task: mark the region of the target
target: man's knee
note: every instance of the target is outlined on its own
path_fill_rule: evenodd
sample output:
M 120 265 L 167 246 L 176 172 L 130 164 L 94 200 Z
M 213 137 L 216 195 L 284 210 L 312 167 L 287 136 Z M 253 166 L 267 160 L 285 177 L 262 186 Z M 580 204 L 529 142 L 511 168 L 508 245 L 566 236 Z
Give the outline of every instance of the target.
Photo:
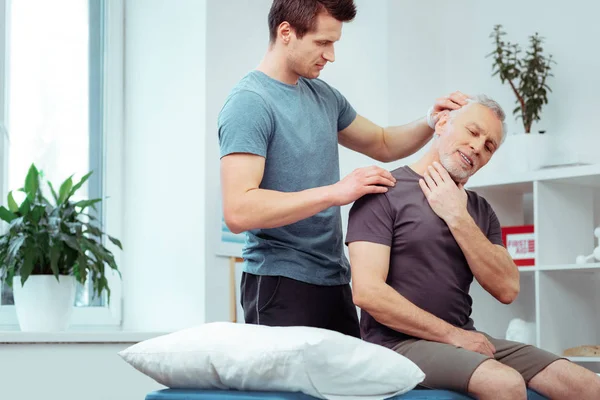
M 509 399 L 526 399 L 526 385 L 524 380 L 519 372 L 494 360 L 485 360 L 474 372 L 469 382 L 468 391 L 477 397 L 484 399 L 488 398 Z
M 531 387 L 550 398 L 575 398 L 584 400 L 587 399 L 600 399 L 600 378 L 593 372 L 569 361 L 565 360 L 559 360 L 552 363 L 531 379 L 529 383 Z

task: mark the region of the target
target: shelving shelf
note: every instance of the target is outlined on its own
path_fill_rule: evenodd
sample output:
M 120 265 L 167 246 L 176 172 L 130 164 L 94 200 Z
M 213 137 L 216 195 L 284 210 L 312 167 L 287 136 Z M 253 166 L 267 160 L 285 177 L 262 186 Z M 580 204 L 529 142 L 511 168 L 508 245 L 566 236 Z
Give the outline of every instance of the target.
M 543 271 L 564 271 L 568 270 L 575 271 L 593 271 L 600 270 L 600 263 L 588 263 L 586 264 L 582 264 L 552 265 L 548 265 L 537 267 L 536 270 Z
M 544 169 L 517 174 L 483 169 L 471 178 L 466 188 L 482 195 L 492 206 L 503 226 L 534 225 L 535 249 L 535 266 L 519 267 L 521 288 L 519 296 L 512 304 L 503 305 L 490 295 L 475 281 L 472 286 L 473 308 L 472 316 L 477 329 L 487 332 L 496 337 L 504 338 L 510 321 L 518 317 L 535 327 L 535 338 L 531 344 L 560 355 L 569 348 L 585 345 L 600 345 L 600 262 L 575 264 L 576 256 L 591 254 L 596 244 L 593 232 L 595 227 L 600 226 L 600 164 Z M 600 372 L 600 357 L 566 357 L 571 360 L 598 373 Z
M 483 169 L 470 179 L 467 186 L 471 189 L 510 186 L 514 188 L 524 188 L 530 185 L 534 182 L 553 181 L 569 181 L 575 183 L 581 183 L 589 182 L 596 185 L 600 185 L 600 164 L 592 164 L 590 165 L 581 165 L 566 167 L 562 167 L 543 169 L 528 172 L 497 175 L 494 176 Z

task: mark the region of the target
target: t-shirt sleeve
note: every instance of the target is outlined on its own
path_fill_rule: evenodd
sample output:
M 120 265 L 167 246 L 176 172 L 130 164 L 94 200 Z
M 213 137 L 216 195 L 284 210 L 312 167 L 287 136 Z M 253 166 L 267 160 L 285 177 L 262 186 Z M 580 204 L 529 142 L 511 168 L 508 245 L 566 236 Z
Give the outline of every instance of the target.
M 489 239 L 491 243 L 505 247 L 502 238 L 501 225 L 498 219 L 496 214 L 490 205 L 488 203 L 489 221 L 489 226 L 487 234 L 487 238 Z
M 357 113 L 347 99 L 335 88 L 331 87 L 337 102 L 339 111 L 338 116 L 338 132 L 346 128 L 356 119 Z
M 220 158 L 232 153 L 249 153 L 261 156 L 266 157 L 268 145 L 272 132 L 273 125 L 270 111 L 261 96 L 256 93 L 246 90 L 242 90 L 231 95 L 223 106 L 218 118 L 218 131 L 220 151 Z
M 355 201 L 349 213 L 348 226 L 345 242 L 347 246 L 350 242 L 361 241 L 366 241 L 386 245 L 391 247 L 393 239 L 394 215 L 388 199 L 385 194 L 370 194 L 362 197 Z

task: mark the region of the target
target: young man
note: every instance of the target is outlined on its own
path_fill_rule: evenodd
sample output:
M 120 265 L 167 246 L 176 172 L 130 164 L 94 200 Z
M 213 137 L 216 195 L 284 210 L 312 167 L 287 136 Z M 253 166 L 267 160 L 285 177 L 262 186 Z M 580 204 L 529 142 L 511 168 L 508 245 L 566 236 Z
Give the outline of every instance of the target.
M 246 232 L 247 239 L 243 255 L 245 261 L 241 297 L 246 322 L 268 325 L 299 325 L 320 327 L 359 337 L 358 317 L 351 297 L 349 264 L 344 254 L 340 207 L 368 193 L 384 193 L 396 183 L 388 171 L 374 166 L 358 169 L 340 181 L 337 143 L 381 161 L 397 160 L 414 153 L 432 138 L 432 125 L 442 110 L 460 108 L 467 97 L 458 92 L 437 100 L 427 117 L 403 126 L 383 128 L 358 115 L 341 93 L 318 78 L 325 65 L 335 59 L 334 44 L 341 38 L 342 23 L 355 18 L 355 6 L 352 0 L 274 0 L 269 14 L 270 46 L 258 68 L 250 72 L 233 88 L 220 113 L 218 123 L 220 146 L 222 195 L 225 221 L 232 233 Z
M 361 331 L 363 339 L 393 349 L 416 363 L 427 374 L 423 386 L 467 392 L 481 399 L 526 399 L 526 385 L 550 398 L 581 399 L 600 398 L 600 379 L 590 371 L 535 347 L 495 338 L 476 330 L 470 317 L 472 300 L 468 290 L 474 278 L 499 301 L 506 304 L 511 303 L 519 294 L 519 271 L 502 243 L 500 223 L 488 202 L 477 194 L 462 188 L 468 179 L 487 163 L 502 143 L 504 136 L 504 113 L 498 104 L 485 96 L 477 96 L 459 110 L 443 113 L 436 126 L 435 138 L 428 152 L 417 163 L 391 171 L 397 183 L 385 193 L 365 196 L 355 202 L 350 212 L 347 237 L 352 269 L 354 301 L 361 310 Z

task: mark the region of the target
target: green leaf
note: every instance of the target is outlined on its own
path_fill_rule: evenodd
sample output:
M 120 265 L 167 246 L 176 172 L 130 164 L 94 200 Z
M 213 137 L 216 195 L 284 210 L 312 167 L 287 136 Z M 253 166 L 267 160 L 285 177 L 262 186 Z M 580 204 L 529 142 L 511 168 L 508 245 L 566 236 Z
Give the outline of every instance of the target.
M 88 179 L 92 174 L 94 172 L 92 171 L 87 174 L 75 185 L 73 187 L 70 191 L 69 196 L 72 196 L 78 189 L 82 187 L 82 186 Z
M 37 249 L 36 251 L 35 245 L 32 241 L 28 241 L 27 245 L 25 246 L 25 250 L 24 261 L 22 266 L 20 270 L 21 282 L 23 286 L 30 275 L 33 271 L 35 264 L 36 259 L 38 258 L 37 253 Z
M 109 240 L 114 244 L 120 248 L 122 250 L 123 250 L 121 242 L 117 239 L 108 235 L 107 235 Z
M 4 221 L 9 223 L 18 217 L 18 216 L 14 214 L 14 213 L 7 209 L 3 206 L 0 206 L 0 219 L 2 219 Z
M 12 192 L 13 191 L 10 191 L 7 196 L 8 206 L 9 210 L 14 213 L 18 211 L 19 207 L 14 199 Z
M 41 205 L 35 205 L 33 209 L 31 215 L 33 222 L 37 225 L 40 221 L 46 210 L 45 206 Z
M 81 251 L 81 249 L 75 237 L 66 234 L 62 232 L 59 236 L 60 240 L 67 244 L 70 248 L 79 252 Z
M 12 232 L 16 231 L 19 232 L 24 230 L 25 229 L 24 224 L 24 217 L 18 217 L 16 218 L 10 222 L 9 226 L 9 230 Z
M 85 281 L 87 278 L 87 260 L 83 253 L 80 253 L 80 256 L 78 257 L 77 266 L 79 273 L 79 278 L 81 283 L 85 283 Z
M 82 211 L 87 207 L 92 206 L 94 209 L 93 205 L 97 203 L 102 201 L 102 199 L 97 198 L 99 199 L 83 200 L 76 203 L 75 202 L 75 206 L 83 208 L 82 209 Z
M 10 268 L 9 270 L 8 268 L 7 274 L 5 278 L 5 282 L 7 283 L 9 287 L 12 287 L 13 285 L 13 279 L 15 272 L 14 268 Z
M 34 200 L 39 188 L 39 173 L 37 169 L 33 163 L 29 169 L 27 176 L 26 175 L 24 190 L 27 194 L 29 199 L 32 201 Z
M 65 202 L 68 198 L 70 196 L 70 192 L 73 186 L 72 175 L 64 181 L 59 190 L 59 194 L 58 203 L 61 204 Z
M 28 198 L 30 197 L 26 197 L 19 208 L 19 213 L 24 216 L 26 216 L 28 215 L 30 211 L 31 203 L 32 201 Z
M 101 230 L 97 227 L 89 223 L 86 223 L 84 224 L 86 228 L 87 229 L 85 233 L 97 237 L 100 241 L 103 234 Z
M 25 241 L 25 236 L 20 235 L 13 238 L 9 244 L 8 253 L 6 263 L 10 266 L 17 262 L 18 258 L 18 254 Z
M 59 275 L 59 273 L 58 262 L 61 254 L 60 247 L 58 244 L 54 244 L 50 249 L 50 266 L 52 271 L 55 276 Z
M 52 194 L 55 201 L 58 206 L 58 200 L 59 198 L 51 182 L 47 182 Z

